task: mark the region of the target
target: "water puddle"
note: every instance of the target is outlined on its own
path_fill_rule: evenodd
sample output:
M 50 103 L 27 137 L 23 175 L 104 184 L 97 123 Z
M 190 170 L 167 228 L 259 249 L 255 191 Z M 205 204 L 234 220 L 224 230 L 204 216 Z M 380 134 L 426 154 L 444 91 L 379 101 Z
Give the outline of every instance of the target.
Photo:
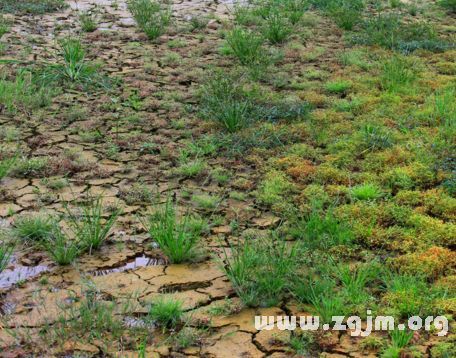
M 21 285 L 24 281 L 26 279 L 33 276 L 37 275 L 42 272 L 50 270 L 48 266 L 42 266 L 38 265 L 39 266 L 21 266 L 15 267 L 13 270 L 5 269 L 0 276 L 0 289 L 5 289 L 10 287 L 16 284 Z
M 144 255 L 146 254 L 142 254 L 135 257 L 119 263 L 115 265 L 107 267 L 102 267 L 96 270 L 90 271 L 88 273 L 94 276 L 103 276 L 111 273 L 124 271 L 129 269 L 133 269 L 139 267 L 161 265 L 167 265 L 168 261 L 164 259 L 160 258 L 152 257 Z

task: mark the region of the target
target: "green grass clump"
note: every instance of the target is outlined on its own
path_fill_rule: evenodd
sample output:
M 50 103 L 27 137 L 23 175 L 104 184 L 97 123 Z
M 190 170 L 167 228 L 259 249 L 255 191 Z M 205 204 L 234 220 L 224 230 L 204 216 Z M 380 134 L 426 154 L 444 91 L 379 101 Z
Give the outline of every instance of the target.
M 0 180 L 2 180 L 11 170 L 15 164 L 21 152 L 20 153 L 19 144 L 15 152 L 11 153 L 7 148 L 5 145 L 0 145 Z
M 10 259 L 14 249 L 14 246 L 9 245 L 9 244 L 4 241 L 3 240 L 0 244 L 0 275 L 8 265 L 10 263 Z
M 456 0 L 442 0 L 437 3 L 443 8 L 447 10 L 452 12 L 456 12 Z
M 0 1 L 0 11 L 7 13 L 32 14 L 41 14 L 59 11 L 68 7 L 68 5 L 65 0 L 5 0 Z
M 165 328 L 173 328 L 177 326 L 182 320 L 184 312 L 183 306 L 185 302 L 171 295 L 163 295 L 154 299 L 151 304 L 148 308 L 148 317 L 151 321 L 156 323 Z
M 50 215 L 40 213 L 38 214 L 33 214 L 17 216 L 14 221 L 14 227 L 13 232 L 15 236 L 21 240 L 28 241 L 41 241 L 46 239 L 53 235 L 53 231 L 55 227 L 54 222 L 56 218 Z
M 72 86 L 80 85 L 87 93 L 92 88 L 97 88 L 101 87 L 107 90 L 112 90 L 111 84 L 112 80 L 106 77 L 100 75 L 97 71 L 102 65 L 91 65 L 89 60 L 86 59 L 86 50 L 83 45 L 81 37 L 75 38 L 68 36 L 55 42 L 55 49 L 53 53 L 41 45 L 52 60 L 40 55 L 41 60 L 31 61 L 5 60 L 0 60 L 0 64 L 4 64 L 8 65 L 15 64 L 21 64 L 28 65 L 22 71 L 31 73 L 32 79 L 31 83 L 40 87 L 46 87 L 52 84 L 56 85 L 60 84 L 69 84 Z
M 190 230 L 190 216 L 180 213 L 178 207 L 178 203 L 173 200 L 172 196 L 168 193 L 165 203 L 160 203 L 160 196 L 158 191 L 155 196 L 149 199 L 153 204 L 145 216 L 140 218 L 141 223 L 148 232 L 151 238 L 155 240 L 173 263 L 180 263 L 192 256 L 192 252 L 199 241 L 200 229 Z
M 34 85 L 32 76 L 25 73 L 19 73 L 13 80 L 9 80 L 7 74 L 4 74 L 0 79 L 0 107 L 14 114 L 21 112 L 33 111 L 41 108 L 46 109 L 51 106 L 55 98 L 61 91 L 52 85 L 46 88 Z
M 162 3 L 149 0 L 130 0 L 127 4 L 127 8 L 132 15 L 139 28 L 144 31 L 150 40 L 155 40 L 165 33 L 171 19 L 172 14 L 172 10 L 171 6 L 165 5 Z
M 326 84 L 326 89 L 331 92 L 336 93 L 342 93 L 352 85 L 352 83 L 347 81 L 341 81 L 339 78 L 338 80 L 334 82 L 330 82 Z
M 354 187 L 351 189 L 351 193 L 352 197 L 356 200 L 363 201 L 369 201 L 374 200 L 378 198 L 382 195 L 381 191 L 379 187 L 373 184 L 365 184 L 363 185 L 358 185 Z
M 434 52 L 442 52 L 455 46 L 449 41 L 439 39 L 436 29 L 428 23 L 424 22 L 403 22 L 404 15 L 399 12 L 390 12 L 388 13 L 380 13 L 368 16 L 367 19 L 360 24 L 362 31 L 352 36 L 351 41 L 354 43 L 371 46 L 375 45 L 393 49 L 406 53 L 410 53 L 418 49 L 425 49 Z
M 83 31 L 87 32 L 91 32 L 95 31 L 98 25 L 99 21 L 99 11 L 96 7 L 95 9 L 81 10 L 79 10 L 75 11 L 76 17 L 80 26 Z
M 86 246 L 91 249 L 98 249 L 108 236 L 117 219 L 122 213 L 124 207 L 117 202 L 109 206 L 109 216 L 106 218 L 106 205 L 103 201 L 103 193 L 95 197 L 88 191 L 86 201 L 81 204 L 74 200 L 73 201 L 74 208 L 67 204 L 65 207 L 68 217 L 65 221 L 74 233 L 77 239 Z
M 0 39 L 4 34 L 9 32 L 10 28 L 9 27 L 11 23 L 11 21 L 7 20 L 4 16 L 2 12 L 0 15 Z

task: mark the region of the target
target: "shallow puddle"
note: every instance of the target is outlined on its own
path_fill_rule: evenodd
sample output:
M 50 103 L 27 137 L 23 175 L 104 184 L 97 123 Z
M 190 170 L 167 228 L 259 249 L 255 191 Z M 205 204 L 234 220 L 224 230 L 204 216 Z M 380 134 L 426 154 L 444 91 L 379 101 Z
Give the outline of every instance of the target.
M 43 266 L 40 265 L 36 266 L 30 266 L 32 267 L 24 266 L 19 266 L 12 270 L 7 269 L 3 271 L 0 277 L 0 289 L 5 289 L 10 287 L 17 283 L 20 285 L 26 278 L 32 277 L 42 272 L 50 270 L 48 266 Z
M 141 255 L 127 260 L 115 265 L 107 267 L 102 267 L 96 270 L 90 271 L 89 274 L 95 276 L 101 276 L 106 275 L 111 273 L 124 271 L 129 269 L 133 269 L 139 267 L 161 265 L 167 265 L 168 261 L 161 258 L 151 257 L 141 253 Z

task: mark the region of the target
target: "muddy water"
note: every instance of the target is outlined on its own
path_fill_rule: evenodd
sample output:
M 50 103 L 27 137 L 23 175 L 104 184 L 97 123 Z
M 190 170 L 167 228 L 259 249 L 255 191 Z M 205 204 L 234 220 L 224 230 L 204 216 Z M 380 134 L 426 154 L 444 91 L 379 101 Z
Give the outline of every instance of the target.
M 97 276 L 103 276 L 112 273 L 117 272 L 121 272 L 130 269 L 141 267 L 162 265 L 166 265 L 170 262 L 162 258 L 158 258 L 152 257 L 151 257 L 144 254 L 117 264 L 116 265 L 103 267 L 89 272 L 90 275 Z
M 16 284 L 20 285 L 22 281 L 28 278 L 33 277 L 37 275 L 42 272 L 49 271 L 49 267 L 40 265 L 31 267 L 15 265 L 17 266 L 13 269 L 5 269 L 0 276 L 0 289 L 6 289 Z

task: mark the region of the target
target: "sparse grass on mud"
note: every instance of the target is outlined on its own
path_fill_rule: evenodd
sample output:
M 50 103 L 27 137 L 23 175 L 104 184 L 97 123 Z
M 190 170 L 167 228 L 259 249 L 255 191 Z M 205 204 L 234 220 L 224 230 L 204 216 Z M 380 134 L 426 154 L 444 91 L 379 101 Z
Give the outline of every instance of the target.
M 28 11 L 24 2 L 3 1 L 0 6 L 0 63 L 4 64 L 0 76 L 0 348 L 4 356 L 69 356 L 81 349 L 85 355 L 123 357 L 199 356 L 204 357 L 301 355 L 306 357 L 363 356 L 382 358 L 454 358 L 456 336 L 456 84 L 455 18 L 451 1 L 265 0 L 232 4 L 207 2 L 111 1 L 77 5 L 48 15 L 49 2 L 41 1 Z M 335 316 L 359 316 L 363 322 L 388 315 L 405 324 L 410 317 L 445 316 L 450 324 L 447 336 L 439 336 L 438 324 L 414 331 L 393 329 L 363 337 L 322 329 Z M 256 331 L 255 315 L 319 316 L 314 331 Z

